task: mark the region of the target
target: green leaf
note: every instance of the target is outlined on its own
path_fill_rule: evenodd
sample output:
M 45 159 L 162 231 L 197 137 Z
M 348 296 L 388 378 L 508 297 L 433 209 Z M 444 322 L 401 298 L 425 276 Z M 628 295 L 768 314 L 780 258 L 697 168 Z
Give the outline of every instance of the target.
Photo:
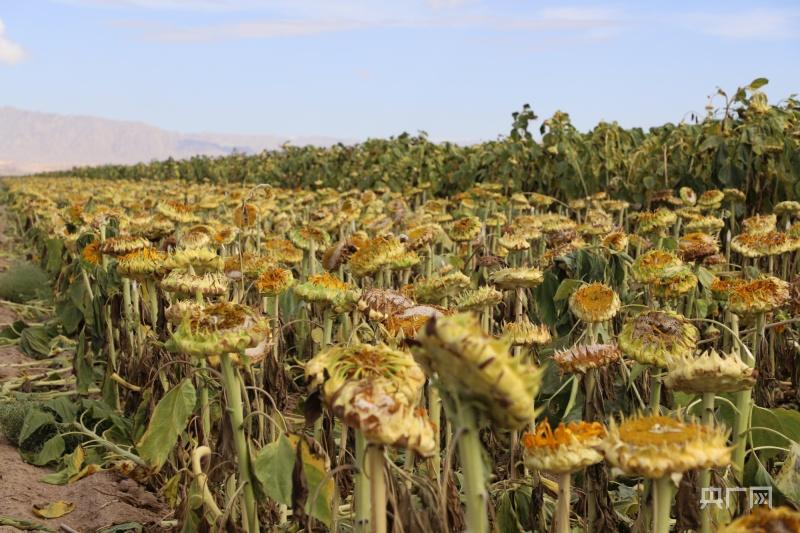
M 119 524 L 105 528 L 98 529 L 96 533 L 118 533 L 134 531 L 137 532 L 141 532 L 144 530 L 144 526 L 137 522 L 128 522 Z
M 278 439 L 262 448 L 254 462 L 254 472 L 264 491 L 269 497 L 279 503 L 290 506 L 292 501 L 292 474 L 295 463 L 295 449 L 290 441 L 282 434 Z
M 41 325 L 39 326 L 32 326 L 27 328 L 21 332 L 19 346 L 21 351 L 30 357 L 37 359 L 41 359 L 50 355 L 51 343 L 54 338 L 58 335 L 58 331 L 53 325 Z
M 64 453 L 65 449 L 65 443 L 63 438 L 59 435 L 55 435 L 45 442 L 43 447 L 38 453 L 32 454 L 26 454 L 25 459 L 28 463 L 38 466 L 43 466 L 55 461 L 59 460 Z
M 0 526 L 10 526 L 10 527 L 25 531 L 39 531 L 52 532 L 55 531 L 42 524 L 23 519 L 20 519 L 6 515 L 0 515 Z
M 756 90 L 768 84 L 769 80 L 768 79 L 763 77 L 760 77 L 755 79 L 750 83 L 748 87 L 752 90 Z
M 553 298 L 555 302 L 563 300 L 567 298 L 578 288 L 584 283 L 580 280 L 572 279 L 564 279 L 560 284 Z
M 790 453 L 780 470 L 775 479 L 775 484 L 785 497 L 795 505 L 800 505 L 800 445 L 793 445 Z
M 55 427 L 56 420 L 52 414 L 39 408 L 35 408 L 28 411 L 25 417 L 18 439 L 18 444 L 21 448 L 25 447 L 26 441 L 36 433 L 41 428 L 50 426 Z
M 185 379 L 172 389 L 159 401 L 154 410 L 147 429 L 136 445 L 139 456 L 146 461 L 156 470 L 163 466 L 176 443 L 180 434 L 184 431 L 196 402 L 196 390 L 189 379 Z

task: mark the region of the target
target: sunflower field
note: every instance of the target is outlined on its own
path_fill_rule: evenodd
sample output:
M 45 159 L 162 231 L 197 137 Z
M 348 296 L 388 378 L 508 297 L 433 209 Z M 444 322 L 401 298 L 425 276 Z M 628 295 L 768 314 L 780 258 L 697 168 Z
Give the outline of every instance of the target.
M 0 332 L 0 340 L 52 364 L 52 371 L 0 382 L 0 426 L 30 463 L 53 467 L 48 483 L 69 484 L 102 471 L 113 471 L 155 492 L 170 511 L 149 530 L 408 532 L 800 531 L 800 254 L 800 104 L 792 99 L 771 107 L 755 81 L 691 124 L 668 125 L 645 132 L 607 123 L 580 134 L 562 112 L 543 122 L 540 140 L 527 131 L 535 116 L 529 107 L 516 114 L 509 137 L 469 147 L 429 142 L 424 135 L 327 148 L 292 148 L 257 155 L 77 169 L 43 176 L 4 180 L 2 195 L 10 231 L 53 289 L 53 300 L 19 305 L 37 319 L 12 323 Z M 751 488 L 769 489 L 770 505 L 754 505 Z

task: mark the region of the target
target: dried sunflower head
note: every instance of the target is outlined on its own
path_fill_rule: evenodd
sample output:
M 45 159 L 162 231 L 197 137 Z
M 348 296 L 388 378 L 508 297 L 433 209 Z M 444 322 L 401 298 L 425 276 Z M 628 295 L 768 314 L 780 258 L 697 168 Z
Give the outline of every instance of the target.
M 489 275 L 489 282 L 503 290 L 509 290 L 519 288 L 533 288 L 539 285 L 543 280 L 543 273 L 539 270 L 535 268 L 523 267 L 512 267 L 496 270 Z
M 329 234 L 325 231 L 319 228 L 309 225 L 291 229 L 288 234 L 289 240 L 297 247 L 303 250 L 311 250 L 312 246 L 317 250 L 322 250 L 330 244 L 331 239 Z
M 276 296 L 282 293 L 295 284 L 295 280 L 291 270 L 275 266 L 263 270 L 255 282 L 255 286 L 259 294 L 266 296 Z
M 434 274 L 432 277 L 419 280 L 414 286 L 414 294 L 417 300 L 424 303 L 438 303 L 446 297 L 454 295 L 470 286 L 470 278 L 457 270 L 446 274 Z
M 776 204 L 773 210 L 776 214 L 781 215 L 785 214 L 790 215 L 796 215 L 800 213 L 800 202 L 787 200 L 788 201 L 782 201 Z
M 429 318 L 445 316 L 452 313 L 449 310 L 435 305 L 418 304 L 401 311 L 396 314 L 388 316 L 385 321 L 384 325 L 391 336 L 396 337 L 402 334 L 403 337 L 410 339 L 415 337 L 422 326 L 426 323 Z
M 263 244 L 265 254 L 270 255 L 278 262 L 288 264 L 295 264 L 303 261 L 303 254 L 302 250 L 298 248 L 289 240 L 276 238 L 266 240 Z
M 336 416 L 340 417 L 345 424 L 360 431 L 368 442 L 396 447 L 410 450 L 424 457 L 430 457 L 438 451 L 435 438 L 436 427 L 427 417 L 424 409 L 417 408 L 398 392 L 398 384 L 391 380 L 381 377 L 346 382 L 337 392 L 331 403 L 331 408 Z
M 618 424 L 612 419 L 609 425 L 607 438 L 603 440 L 602 446 L 606 459 L 615 467 L 629 474 L 642 476 L 652 479 L 656 479 L 673 474 L 681 474 L 691 469 L 721 467 L 728 465 L 731 459 L 731 449 L 727 445 L 727 435 L 718 428 L 688 422 L 664 416 L 639 416 L 623 421 Z
M 712 295 L 716 300 L 727 301 L 734 289 L 743 284 L 747 283 L 747 280 L 740 278 L 723 278 L 715 277 L 710 287 Z
M 393 290 L 374 288 L 363 290 L 357 304 L 358 309 L 367 316 L 370 320 L 382 321 L 391 316 L 395 316 L 416 305 L 414 301 L 401 293 Z
M 378 236 L 362 244 L 352 255 L 348 264 L 350 269 L 354 276 L 362 277 L 374 274 L 403 256 L 406 250 L 403 244 L 397 237 L 391 236 Z
M 146 238 L 129 235 L 105 239 L 100 245 L 100 250 L 102 254 L 117 257 L 145 248 L 149 248 L 153 245 Z
M 488 307 L 492 307 L 498 304 L 502 301 L 503 297 L 502 293 L 491 287 L 485 286 L 475 289 L 469 289 L 458 295 L 455 299 L 455 306 L 459 311 L 480 310 Z
M 684 266 L 670 276 L 658 278 L 651 282 L 650 285 L 653 295 L 663 298 L 675 298 L 686 294 L 695 288 L 698 283 L 698 278 L 689 267 Z
M 723 191 L 716 189 L 712 189 L 702 193 L 696 202 L 698 206 L 709 209 L 714 209 L 720 207 L 720 205 L 725 198 Z
M 440 225 L 435 223 L 425 223 L 410 229 L 405 233 L 408 239 L 406 243 L 407 247 L 412 250 L 417 250 L 424 248 L 437 242 L 443 233 L 443 231 Z
M 731 240 L 731 249 L 744 256 L 750 258 L 779 255 L 784 253 L 796 251 L 800 246 L 800 240 L 783 233 L 775 231 L 766 231 L 755 233 L 743 233 L 736 236 Z
M 527 346 L 547 344 L 551 341 L 551 336 L 549 328 L 543 324 L 533 324 L 524 313 L 517 321 L 506 323 L 503 328 L 503 338 L 509 342 L 512 346 Z
M 628 235 L 622 230 L 619 230 L 608 233 L 601 242 L 602 245 L 614 251 L 619 252 L 624 251 L 627 249 L 629 241 Z
M 626 322 L 618 338 L 619 347 L 626 354 L 642 364 L 647 364 L 664 368 L 669 357 L 687 357 L 692 355 L 696 349 L 699 338 L 699 330 L 682 315 L 668 311 L 654 311 L 650 310 L 642 313 Z
M 194 212 L 194 208 L 187 204 L 176 201 L 168 201 L 159 203 L 156 207 L 157 212 L 173 222 L 185 224 L 193 223 L 199 221 L 199 217 Z
M 734 188 L 723 188 L 724 197 L 725 201 L 737 203 L 741 203 L 745 201 L 746 197 L 745 193 L 738 189 Z
M 737 357 L 733 356 L 725 356 L 713 350 L 709 350 L 696 357 L 692 356 L 671 357 L 667 359 L 668 372 L 664 382 L 671 389 L 686 392 L 700 393 L 711 392 L 723 393 L 740 391 L 752 388 L 756 381 L 754 370 Z
M 589 345 L 576 345 L 571 348 L 564 350 L 555 352 L 552 359 L 553 361 L 563 373 L 585 373 L 591 369 L 604 367 L 617 361 L 620 359 L 620 350 L 616 345 L 610 344 L 593 344 Z
M 570 295 L 569 302 L 570 310 L 581 320 L 588 323 L 604 322 L 614 317 L 619 310 L 621 305 L 619 297 L 614 290 L 604 284 L 597 282 L 581 286 Z
M 337 313 L 347 312 L 355 308 L 359 295 L 357 290 L 338 278 L 326 272 L 321 274 L 309 276 L 307 281 L 296 285 L 293 288 L 296 295 L 305 301 L 328 305 Z
M 766 214 L 764 215 L 755 215 L 747 218 L 742 221 L 743 231 L 746 233 L 765 233 L 775 231 L 777 224 L 777 218 L 775 214 Z
M 233 220 L 235 225 L 240 228 L 246 228 L 253 227 L 256 223 L 258 219 L 258 210 L 255 204 L 249 203 L 243 203 L 241 206 L 234 209 L 233 216 Z
M 684 261 L 692 261 L 701 260 L 708 256 L 713 255 L 719 252 L 718 240 L 705 232 L 691 232 L 681 237 L 678 242 L 678 254 Z
M 202 358 L 228 353 L 242 354 L 248 349 L 257 347 L 270 337 L 270 328 L 268 322 L 259 316 L 253 309 L 246 306 L 225 302 L 204 307 L 200 312 L 187 314 L 166 345 L 170 351 L 195 357 Z
M 646 211 L 638 213 L 637 220 L 637 225 L 638 233 L 646 235 L 649 234 L 662 234 L 677 221 L 677 216 L 674 212 L 663 208 L 651 212 Z
M 779 507 L 771 508 L 764 506 L 757 506 L 748 513 L 741 516 L 729 524 L 720 526 L 717 531 L 719 533 L 795 533 L 800 531 L 800 513 L 785 507 Z
M 225 274 L 217 272 L 209 272 L 202 274 L 193 274 L 187 271 L 181 270 L 172 270 L 160 282 L 161 287 L 164 291 L 187 295 L 194 295 L 199 293 L 207 297 L 216 296 L 220 296 L 227 293 L 229 288 L 229 281 Z
M 498 427 L 511 429 L 523 427 L 534 418 L 533 400 L 540 382 L 540 372 L 532 364 L 511 356 L 509 342 L 482 333 L 477 317 L 467 312 L 430 320 L 418 335 L 414 355 L 424 366 L 437 375 L 440 382 L 452 394 L 477 404 Z
M 533 433 L 526 433 L 522 438 L 526 465 L 530 468 L 556 474 L 571 473 L 602 461 L 603 457 L 598 449 L 606 433 L 605 429 L 599 422 L 571 422 L 566 425 L 562 423 L 553 431 L 547 419 L 537 425 Z
M 467 242 L 475 240 L 480 234 L 482 228 L 482 224 L 479 218 L 474 216 L 467 216 L 454 221 L 448 229 L 448 236 L 455 242 Z
M 152 248 L 143 248 L 121 256 L 118 258 L 116 268 L 121 276 L 141 281 L 151 279 L 161 271 L 164 267 L 165 254 Z
M 696 217 L 690 220 L 684 226 L 687 232 L 697 232 L 714 233 L 725 227 L 725 222 L 720 218 L 715 216 L 708 215 Z
M 339 391 L 347 382 L 378 378 L 389 380 L 397 385 L 397 393 L 403 395 L 408 405 L 415 405 L 425 382 L 425 374 L 409 352 L 394 349 L 384 345 L 353 344 L 348 346 L 333 345 L 322 350 L 305 364 L 305 376 L 312 388 L 319 388 L 326 401 L 332 403 Z
M 166 269 L 188 269 L 190 266 L 196 273 L 217 272 L 223 270 L 224 266 L 224 259 L 218 255 L 216 251 L 210 248 L 194 248 L 190 249 L 180 249 L 167 256 L 164 261 Z
M 520 251 L 529 249 L 530 247 L 528 240 L 518 233 L 508 233 L 499 237 L 497 241 L 500 245 L 511 251 Z
M 790 299 L 789 284 L 785 281 L 772 276 L 745 282 L 732 288 L 728 300 L 730 310 L 739 315 L 749 315 L 770 312 L 786 305 Z
M 684 204 L 688 206 L 692 206 L 696 204 L 698 199 L 696 193 L 691 187 L 684 186 L 679 189 L 679 196 L 681 200 Z
M 102 264 L 102 254 L 100 250 L 101 241 L 97 240 L 93 240 L 84 246 L 81 252 L 81 260 L 87 264 L 93 266 L 98 266 Z
M 633 277 L 637 282 L 644 283 L 652 283 L 662 278 L 668 278 L 679 273 L 684 267 L 683 263 L 674 253 L 658 249 L 654 249 L 647 252 L 636 258 L 632 267 L 632 273 Z

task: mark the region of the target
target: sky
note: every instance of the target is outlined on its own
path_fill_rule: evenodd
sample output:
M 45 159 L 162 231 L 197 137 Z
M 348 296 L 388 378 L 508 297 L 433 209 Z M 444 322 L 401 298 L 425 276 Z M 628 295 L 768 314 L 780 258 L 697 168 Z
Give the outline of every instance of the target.
M 619 1 L 613 2 L 487 0 L 0 0 L 0 104 L 31 110 L 139 121 L 177 131 L 288 135 L 321 135 L 354 140 L 425 131 L 434 139 L 464 142 L 492 139 L 509 132 L 512 112 L 529 103 L 542 120 L 558 109 L 569 113 L 578 129 L 588 130 L 601 120 L 645 127 L 686 119 L 691 112 L 702 114 L 709 97 L 720 87 L 730 92 L 758 77 L 768 77 L 767 93 L 773 102 L 800 91 L 800 1 Z

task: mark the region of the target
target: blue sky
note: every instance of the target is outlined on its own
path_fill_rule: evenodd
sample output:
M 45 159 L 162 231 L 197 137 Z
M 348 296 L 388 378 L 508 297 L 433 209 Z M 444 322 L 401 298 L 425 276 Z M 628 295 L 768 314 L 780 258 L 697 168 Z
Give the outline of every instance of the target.
M 432 138 L 465 141 L 491 139 L 510 130 L 510 113 L 528 102 L 542 119 L 559 109 L 569 112 L 578 128 L 589 129 L 600 120 L 616 120 L 626 126 L 648 126 L 681 119 L 690 111 L 700 112 L 717 86 L 731 91 L 761 75 L 771 79 L 766 91 L 774 101 L 800 91 L 800 2 L 683 1 L 547 2 L 512 0 L 371 0 L 344 2 L 320 0 L 1 0 L 0 5 L 0 104 L 35 110 L 142 121 L 173 130 L 292 135 L 322 135 L 354 139 L 426 130 Z

